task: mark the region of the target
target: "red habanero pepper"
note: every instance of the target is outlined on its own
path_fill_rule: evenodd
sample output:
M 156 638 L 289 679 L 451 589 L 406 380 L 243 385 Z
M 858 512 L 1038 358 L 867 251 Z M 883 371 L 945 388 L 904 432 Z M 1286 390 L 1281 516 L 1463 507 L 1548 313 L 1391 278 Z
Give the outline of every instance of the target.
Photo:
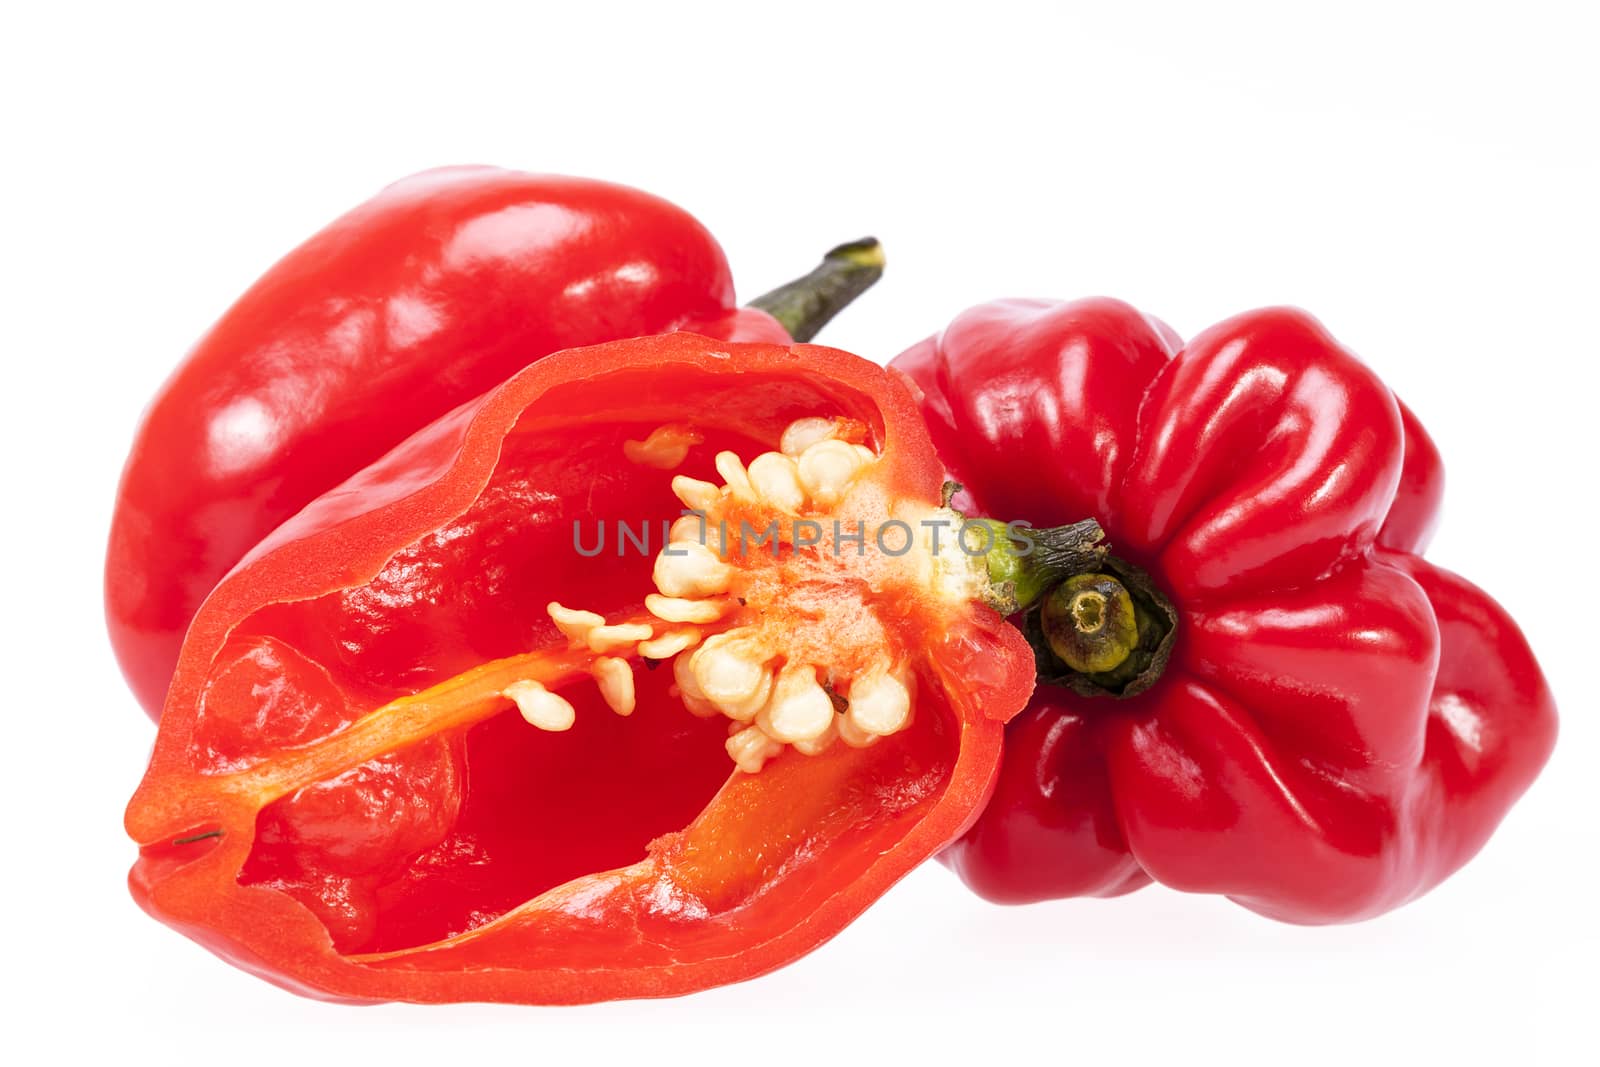
M 184 633 L 203 598 L 250 547 L 306 503 L 375 459 L 415 430 L 554 350 L 686 328 L 723 339 L 783 342 L 804 340 L 881 274 L 882 255 L 871 240 L 838 248 L 814 273 L 756 302 L 769 310 L 735 308 L 732 279 L 722 251 L 706 229 L 678 207 L 637 190 L 585 179 L 527 174 L 488 167 L 452 167 L 401 180 L 328 226 L 272 267 L 212 328 L 158 393 L 138 430 L 120 484 L 106 562 L 106 610 L 112 643 L 129 684 L 150 716 L 159 716 Z
M 1093 516 L 1109 535 L 1108 573 L 1080 576 L 1050 592 L 1024 620 L 1040 661 L 1040 685 L 1027 710 L 1008 726 L 1003 774 L 984 816 L 944 858 L 977 893 L 1001 902 L 1122 894 L 1155 880 L 1185 891 L 1225 894 L 1266 916 L 1310 924 L 1375 916 L 1425 892 L 1473 857 L 1546 761 L 1557 735 L 1554 702 L 1518 627 L 1484 592 L 1420 559 L 1443 491 L 1439 455 L 1418 422 L 1369 370 L 1304 313 L 1279 309 L 1242 314 L 1181 344 L 1168 328 L 1118 301 L 1004 301 L 973 308 L 892 364 L 914 380 L 939 453 L 976 507 L 1050 521 Z
M 280 526 L 216 587 L 188 631 L 148 772 L 127 810 L 127 830 L 141 847 L 130 885 L 144 909 L 238 965 L 303 994 L 349 1000 L 568 1002 L 679 994 L 765 973 L 826 941 L 908 871 L 958 837 L 980 810 L 999 768 L 1003 722 L 1022 708 L 1033 686 L 1033 655 L 1022 635 L 990 607 L 984 556 L 936 552 L 919 532 L 943 517 L 942 470 L 910 394 L 887 370 L 831 348 L 736 344 L 679 332 L 554 354 L 438 420 Z

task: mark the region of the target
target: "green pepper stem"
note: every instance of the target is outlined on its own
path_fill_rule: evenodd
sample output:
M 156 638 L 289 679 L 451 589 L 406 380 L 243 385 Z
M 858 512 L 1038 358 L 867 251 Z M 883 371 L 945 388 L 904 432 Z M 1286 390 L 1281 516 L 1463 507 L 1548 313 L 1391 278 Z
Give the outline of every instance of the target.
M 992 539 L 985 558 L 989 584 L 985 599 L 989 606 L 1008 616 L 1031 607 L 1055 585 L 1071 576 L 1096 570 L 1105 556 L 1104 532 L 1095 520 L 1089 519 L 1056 528 L 1035 528 L 1018 524 L 1007 525 L 991 519 L 972 519 L 967 522 L 981 524 L 991 529 Z
M 1138 613 L 1131 595 L 1115 576 L 1102 573 L 1084 573 L 1072 576 L 1057 586 L 1042 600 L 1039 608 L 1041 629 L 1049 647 L 1065 667 L 1082 674 L 1106 674 L 1122 666 L 1139 645 Z
M 809 273 L 750 301 L 749 306 L 764 311 L 773 316 L 797 342 L 808 342 L 833 318 L 881 277 L 886 261 L 882 246 L 875 238 L 868 237 L 836 246 L 826 253 L 821 263 Z
M 1064 686 L 1086 696 L 1131 697 L 1149 688 L 1161 676 L 1170 655 L 1178 622 L 1178 611 L 1143 570 L 1109 553 L 1103 530 L 1094 518 L 1050 529 L 969 517 L 965 523 L 986 526 L 992 537 L 983 557 L 989 584 L 982 597 L 988 605 L 1009 618 L 1022 613 L 1020 626 L 1034 650 L 1039 681 Z M 947 482 L 944 495 L 946 507 L 960 486 Z

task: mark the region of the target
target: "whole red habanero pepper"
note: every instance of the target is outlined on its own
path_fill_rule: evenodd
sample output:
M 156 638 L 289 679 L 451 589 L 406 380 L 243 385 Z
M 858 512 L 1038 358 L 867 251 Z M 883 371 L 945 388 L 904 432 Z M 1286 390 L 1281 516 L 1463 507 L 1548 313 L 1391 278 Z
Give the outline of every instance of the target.
M 729 266 L 715 240 L 696 220 L 667 201 L 620 185 L 474 166 L 437 169 L 400 181 L 331 224 L 280 261 L 223 315 L 162 388 L 137 431 L 119 489 L 106 562 L 106 609 L 112 644 L 133 691 L 152 718 L 159 716 L 184 633 L 203 598 L 252 545 L 318 495 L 375 459 L 415 430 L 554 350 L 685 328 L 724 339 L 785 342 L 806 339 L 881 273 L 882 255 L 871 240 L 838 248 L 811 275 L 756 302 L 769 310 L 736 308 Z
M 1443 489 L 1439 455 L 1420 425 L 1375 376 L 1306 314 L 1281 308 L 1239 315 L 1182 344 L 1167 327 L 1111 299 L 1063 303 L 1013 300 L 973 308 L 893 362 L 915 382 L 940 455 L 978 509 L 1047 523 L 1092 517 L 1104 528 L 1110 552 L 1100 573 L 1080 575 L 1049 592 L 1023 620 L 1039 659 L 1040 685 L 1027 710 L 1008 726 L 1003 774 L 984 816 L 945 858 L 974 890 L 999 902 L 1123 894 L 1155 880 L 1185 891 L 1225 894 L 1267 916 L 1308 924 L 1355 920 L 1395 907 L 1433 887 L 1474 855 L 1547 760 L 1556 736 L 1556 709 L 1540 669 L 1517 626 L 1483 591 L 1421 559 Z
M 941 501 L 942 469 L 911 396 L 890 371 L 831 348 L 730 343 L 680 332 L 553 354 L 433 423 L 281 525 L 215 588 L 188 631 L 148 772 L 127 810 L 126 828 L 141 847 L 130 885 L 145 910 L 242 967 L 304 994 L 354 1000 L 574 1002 L 683 993 L 763 973 L 825 942 L 908 871 L 958 837 L 978 814 L 999 769 L 1004 720 L 1022 708 L 1035 682 L 1032 650 L 994 609 L 989 574 L 1016 574 L 1017 559 L 934 550 L 925 533 L 953 515 Z M 968 538 L 1005 555 L 1015 542 Z

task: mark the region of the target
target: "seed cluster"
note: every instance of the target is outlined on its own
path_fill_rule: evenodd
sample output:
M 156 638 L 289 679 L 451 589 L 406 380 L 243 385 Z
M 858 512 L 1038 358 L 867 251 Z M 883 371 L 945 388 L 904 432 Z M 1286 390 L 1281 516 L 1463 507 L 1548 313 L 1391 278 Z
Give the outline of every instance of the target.
M 731 721 L 726 750 L 742 772 L 755 773 L 787 746 L 807 755 L 821 754 L 838 741 L 861 748 L 906 727 L 911 713 L 910 677 L 885 654 L 844 680 L 826 665 L 785 658 L 785 632 L 756 624 L 707 632 L 740 605 L 733 593 L 739 570 L 704 538 L 726 503 L 754 506 L 790 516 L 837 505 L 860 473 L 878 458 L 870 448 L 841 439 L 844 420 L 805 417 L 785 428 L 778 451 L 759 454 L 746 466 L 734 452 L 720 452 L 714 460 L 722 485 L 682 476 L 673 477 L 672 489 L 685 506 L 704 515 L 679 518 L 670 528 L 668 545 L 654 562 L 653 579 L 658 591 L 645 597 L 645 608 L 657 622 L 609 624 L 602 615 L 550 603 L 549 616 L 571 645 L 598 654 L 590 670 L 607 704 L 621 716 L 632 713 L 636 701 L 630 661 L 617 654 L 626 649 L 643 659 L 672 660 L 676 692 L 688 710 L 701 717 L 723 716 Z M 535 682 L 523 680 L 503 691 L 531 724 L 545 730 L 566 730 L 575 722 L 573 705 Z M 666 446 L 652 449 L 633 441 L 627 457 L 639 463 L 648 452 L 651 466 L 675 466 L 685 430 L 665 427 L 646 438 Z

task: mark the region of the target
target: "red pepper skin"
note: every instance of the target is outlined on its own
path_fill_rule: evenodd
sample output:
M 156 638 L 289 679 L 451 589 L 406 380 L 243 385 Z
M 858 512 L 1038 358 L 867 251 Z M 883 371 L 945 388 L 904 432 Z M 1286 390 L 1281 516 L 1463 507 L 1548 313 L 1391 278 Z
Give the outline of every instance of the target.
M 145 414 L 125 466 L 115 508 L 106 564 L 106 614 L 113 647 L 134 694 L 152 718 L 159 715 L 185 630 L 203 598 L 248 549 L 289 516 L 422 426 L 553 350 L 684 328 L 730 340 L 788 342 L 788 335 L 766 312 L 736 309 L 731 274 L 721 248 L 698 221 L 668 202 L 630 188 L 589 180 L 473 166 L 432 170 L 397 182 L 328 226 L 278 262 L 222 316 L 169 379 Z
M 558 646 L 541 608 L 551 598 L 625 614 L 648 588 L 649 557 L 572 558 L 572 516 L 677 516 L 666 472 L 621 463 L 620 441 L 658 423 L 691 419 L 708 438 L 682 469 L 698 475 L 731 439 L 773 442 L 793 417 L 828 412 L 860 421 L 883 450 L 873 479 L 904 499 L 938 505 L 943 471 L 909 392 L 886 370 L 833 348 L 731 344 L 679 332 L 554 354 L 436 421 L 271 532 L 208 596 L 186 638 L 148 770 L 126 813 L 126 829 L 142 847 L 129 886 L 143 909 L 241 967 L 301 994 L 337 1000 L 490 1001 L 558 1004 L 685 993 L 767 972 L 828 940 L 907 872 L 961 835 L 983 807 L 999 770 L 1004 721 L 1021 709 L 1033 687 L 1033 658 L 1022 636 L 989 608 L 900 601 L 896 625 L 919 642 L 918 709 L 908 730 L 864 750 L 839 746 L 818 757 L 786 753 L 757 774 L 728 774 L 725 721 L 694 718 L 668 692 L 671 670 L 639 671 L 640 706 L 625 719 L 568 689 L 579 710 L 571 732 L 540 735 L 500 701 L 460 706 L 444 727 L 428 697 L 398 714 L 370 710 L 499 656 Z M 289 840 L 321 865 L 308 873 L 382 881 L 369 897 L 341 890 L 310 911 L 304 884 L 283 889 L 282 846 Z M 586 865 L 602 837 L 623 841 L 625 855 Z M 337 788 L 297 787 L 358 763 Z M 449 911 L 472 916 L 470 933 L 438 928 Z M 261 685 L 247 675 L 262 654 L 278 657 Z M 653 826 L 664 808 L 684 811 L 689 825 Z M 523 882 L 526 864 L 542 864 L 549 877 Z M 479 901 L 498 917 L 481 925 Z
M 1381 913 L 1425 892 L 1472 857 L 1547 760 L 1557 732 L 1554 699 L 1518 627 L 1484 592 L 1420 559 L 1443 493 L 1439 454 L 1411 413 L 1314 320 L 1297 310 L 1269 309 L 1232 318 L 1180 346 L 1167 328 L 1114 300 L 1006 301 L 974 308 L 892 364 L 916 382 L 940 455 L 980 512 L 1048 524 L 1097 517 L 1114 552 L 1147 569 L 1181 613 L 1171 662 L 1154 688 L 1132 699 L 1085 698 L 1045 684 L 1008 728 L 1005 764 L 992 804 L 945 859 L 977 893 L 1005 903 L 1126 893 L 1154 880 L 1186 891 L 1225 894 L 1259 913 L 1300 924 L 1353 921 Z

